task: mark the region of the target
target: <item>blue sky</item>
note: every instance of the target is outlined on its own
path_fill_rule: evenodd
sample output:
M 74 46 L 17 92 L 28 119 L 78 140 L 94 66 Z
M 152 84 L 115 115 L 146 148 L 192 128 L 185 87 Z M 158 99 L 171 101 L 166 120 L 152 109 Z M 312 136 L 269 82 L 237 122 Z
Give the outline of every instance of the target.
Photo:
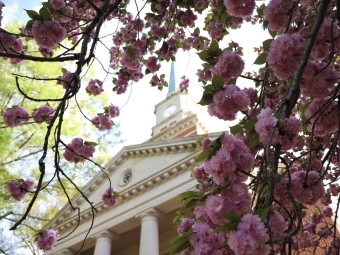
M 42 0 L 2 0 L 6 7 L 3 9 L 3 13 L 4 19 L 6 22 L 10 22 L 16 19 L 24 23 L 28 20 L 28 17 L 24 9 L 28 9 L 29 10 L 34 9 L 41 5 Z

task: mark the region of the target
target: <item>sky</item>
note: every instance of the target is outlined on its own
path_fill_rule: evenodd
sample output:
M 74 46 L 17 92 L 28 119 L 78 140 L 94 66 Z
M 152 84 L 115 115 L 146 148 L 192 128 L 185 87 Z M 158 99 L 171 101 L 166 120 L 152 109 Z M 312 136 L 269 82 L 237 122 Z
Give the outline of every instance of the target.
M 125 143 L 112 149 L 112 156 L 123 146 L 142 143 L 151 137 L 151 129 L 155 124 L 154 106 L 166 98 L 166 89 L 161 92 L 156 88 L 150 86 L 149 81 L 152 75 L 148 75 L 142 80 L 132 85 L 125 94 L 117 96 L 114 92 L 109 94 L 109 102 L 121 108 L 121 116 L 114 121 L 120 122 L 120 129 L 123 134 L 123 139 L 126 139 Z M 190 80 L 189 87 L 189 91 L 198 102 L 202 93 L 201 84 L 197 83 L 196 70 L 200 67 L 201 62 L 196 53 L 179 50 L 176 63 L 179 76 L 186 75 Z M 250 25 L 241 32 L 231 33 L 229 37 L 240 44 L 244 49 L 244 56 L 250 56 L 246 62 L 246 67 L 245 71 L 249 71 L 254 68 L 252 65 L 256 57 L 253 52 L 253 46 L 259 46 L 266 36 L 261 28 Z M 3 24 L 13 21 L 15 18 L 24 23 L 28 20 L 26 13 L 23 9 L 30 9 L 40 10 L 40 0 L 2 0 L 6 7 L 3 10 Z M 219 120 L 215 117 L 211 117 L 209 121 L 212 124 L 213 132 L 225 131 L 229 125 L 224 121 Z M 106 49 L 99 49 L 95 55 L 102 56 L 102 63 L 108 63 L 109 57 L 108 53 Z M 164 73 L 167 81 L 169 80 L 170 68 L 170 64 L 165 62 L 162 66 L 160 74 Z M 104 87 L 105 91 L 111 91 L 113 86 L 111 80 L 113 79 L 109 76 L 104 83 Z M 96 77 L 105 77 L 102 71 L 98 63 L 95 68 Z M 227 47 L 229 42 L 227 42 L 220 47 Z M 110 43 L 111 38 L 108 38 L 109 42 Z M 253 43 L 250 46 L 249 42 Z

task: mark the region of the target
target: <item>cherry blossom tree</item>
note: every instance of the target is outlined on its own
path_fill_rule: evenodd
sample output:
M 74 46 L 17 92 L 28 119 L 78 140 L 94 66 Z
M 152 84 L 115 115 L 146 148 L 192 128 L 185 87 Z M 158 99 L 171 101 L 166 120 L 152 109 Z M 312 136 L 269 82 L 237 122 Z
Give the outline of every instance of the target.
M 339 204 L 339 118 L 339 94 L 340 0 L 271 0 L 266 2 L 250 0 L 159 0 L 133 1 L 113 0 L 51 0 L 43 3 L 39 12 L 28 10 L 29 22 L 16 34 L 0 30 L 0 56 L 17 66 L 26 61 L 73 63 L 53 79 L 65 89 L 63 95 L 55 98 L 43 98 L 26 93 L 21 87 L 22 79 L 42 79 L 38 77 L 14 75 L 18 92 L 24 99 L 42 103 L 32 117 L 23 106 L 13 106 L 3 113 L 3 124 L 12 128 L 34 121 L 47 127 L 39 164 L 40 174 L 33 187 L 25 188 L 27 180 L 13 180 L 9 186 L 10 194 L 31 196 L 26 213 L 10 228 L 14 230 L 24 221 L 44 187 L 43 182 L 47 171 L 52 171 L 59 182 L 62 176 L 72 183 L 60 165 L 65 160 L 77 163 L 89 161 L 104 170 L 91 160 L 96 144 L 83 140 L 80 133 L 70 141 L 63 140 L 63 121 L 67 119 L 68 104 L 77 99 L 78 92 L 86 90 L 92 98 L 105 92 L 104 80 L 94 79 L 87 84 L 83 81 L 89 66 L 96 60 L 105 68 L 105 60 L 111 69 L 105 71 L 113 75 L 112 87 L 116 94 L 124 94 L 131 83 L 140 81 L 144 76 L 149 77 L 151 85 L 161 89 L 167 85 L 159 69 L 164 61 L 175 61 L 179 49 L 196 51 L 203 63 L 196 75 L 204 89 L 200 105 L 207 105 L 209 114 L 225 121 L 238 120 L 238 124 L 232 126 L 216 140 L 202 139 L 202 152 L 196 160 L 205 162 L 193 170 L 193 176 L 198 182 L 196 191 L 185 192 L 181 196 L 185 209 L 194 213 L 178 212 L 178 236 L 173 243 L 172 254 L 226 254 L 245 255 L 290 254 L 306 252 L 313 255 L 321 251 L 326 255 L 340 254 L 340 239 L 336 227 Z M 237 41 L 228 41 L 228 33 L 233 30 L 242 33 L 243 25 L 248 22 L 264 28 L 272 37 L 254 49 L 259 56 L 254 60 L 244 55 Z M 106 107 L 95 116 L 89 116 L 79 107 L 79 113 L 84 122 L 94 126 L 100 131 L 111 129 L 119 109 L 113 105 Z M 109 23 L 112 46 L 107 46 L 108 59 L 96 56 L 96 49 L 103 41 L 102 31 L 105 23 Z M 38 237 L 39 248 L 51 250 L 59 235 L 53 230 L 47 230 Z M 104 203 L 113 206 L 119 202 L 115 190 L 110 184 L 103 196 Z M 39 48 L 39 54 L 25 50 L 25 40 L 34 40 Z M 245 61 L 250 61 L 259 67 L 254 73 L 244 72 Z M 51 154 L 54 160 L 54 169 L 45 169 L 46 160 Z M 189 79 L 196 77 L 182 77 L 181 90 L 188 90 Z M 45 106 L 49 102 L 56 102 L 55 108 Z M 204 22 L 198 22 L 198 17 L 203 17 Z M 252 85 L 247 85 L 246 80 L 253 81 Z M 333 200 L 335 207 L 330 207 Z

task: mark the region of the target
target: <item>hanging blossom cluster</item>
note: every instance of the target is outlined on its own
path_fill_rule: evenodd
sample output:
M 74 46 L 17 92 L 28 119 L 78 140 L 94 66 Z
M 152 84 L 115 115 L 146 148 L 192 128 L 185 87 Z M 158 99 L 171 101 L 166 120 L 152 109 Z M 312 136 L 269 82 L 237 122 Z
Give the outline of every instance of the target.
M 47 230 L 43 233 L 39 233 L 38 235 L 37 242 L 37 247 L 41 250 L 47 251 L 52 250 L 55 244 L 58 240 L 59 239 L 59 235 L 58 231 L 49 229 L 51 230 Z
M 104 204 L 105 205 L 113 207 L 117 205 L 118 203 L 118 194 L 115 189 L 115 188 L 111 186 L 107 188 L 102 195 L 102 201 Z
M 24 197 L 29 191 L 33 190 L 34 186 L 34 180 L 30 178 L 25 179 L 27 180 L 17 180 L 9 181 L 7 184 L 7 189 L 10 194 L 10 196 L 16 200 L 17 201 L 21 201 Z
M 111 118 L 119 117 L 120 111 L 118 107 L 119 106 L 111 105 L 109 106 L 104 108 L 105 112 L 104 113 L 100 113 L 95 117 L 91 120 L 92 124 L 100 131 L 106 130 L 110 130 L 112 127 L 114 123 L 113 123 Z
M 95 151 L 95 146 L 91 145 L 91 143 L 85 141 L 81 138 L 74 138 L 67 146 L 63 154 L 64 157 L 67 161 L 72 162 L 78 163 L 79 162 L 85 162 L 86 159 L 93 157 L 93 155 Z
M 52 119 L 54 115 L 54 110 L 51 106 L 47 105 L 43 105 L 38 108 L 33 112 L 32 117 L 30 117 L 27 111 L 23 108 L 19 106 L 15 106 L 6 110 L 3 115 L 3 121 L 6 126 L 11 127 L 15 127 L 28 122 L 30 118 L 33 118 L 34 122 L 38 124 L 45 122 L 50 125 Z

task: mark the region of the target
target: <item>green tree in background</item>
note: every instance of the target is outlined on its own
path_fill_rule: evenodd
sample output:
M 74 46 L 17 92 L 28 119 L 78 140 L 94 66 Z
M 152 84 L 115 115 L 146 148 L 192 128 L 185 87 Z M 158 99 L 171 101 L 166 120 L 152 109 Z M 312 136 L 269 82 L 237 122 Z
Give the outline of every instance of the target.
M 28 125 L 22 125 L 15 129 L 2 126 L 0 130 L 0 217 L 2 224 L 0 228 L 0 254 L 40 254 L 34 243 L 34 237 L 37 230 L 57 213 L 68 200 L 60 194 L 66 189 L 69 196 L 72 197 L 76 191 L 67 180 L 62 179 L 63 188 L 51 171 L 46 171 L 46 180 L 44 184 L 51 183 L 39 195 L 40 200 L 33 208 L 24 224 L 13 235 L 5 231 L 21 217 L 28 203 L 18 203 L 10 197 L 6 188 L 6 183 L 11 180 L 29 176 L 38 178 L 40 173 L 37 162 L 42 151 L 43 141 L 46 131 L 46 123 L 37 124 L 30 120 Z M 38 99 L 47 98 L 55 99 L 63 96 L 64 90 L 56 81 L 63 67 L 61 63 L 49 63 L 24 61 L 18 66 L 11 65 L 7 60 L 0 59 L 0 65 L 2 69 L 0 76 L 0 111 L 1 117 L 6 109 L 15 105 L 23 106 L 31 113 L 46 102 L 40 102 L 25 100 L 17 91 L 16 82 L 14 74 L 19 74 L 20 87 L 25 94 Z M 76 114 L 78 107 L 91 116 L 95 115 L 98 111 L 97 107 L 104 107 L 97 103 L 97 98 L 92 98 L 88 100 L 71 101 L 68 106 L 70 118 L 65 119 L 62 131 L 64 140 L 68 141 L 75 136 L 82 130 L 87 130 L 82 138 L 89 141 L 94 140 L 102 140 L 93 159 L 97 164 L 104 164 L 112 156 L 108 154 L 109 149 L 122 141 L 120 137 L 119 125 L 115 125 L 111 130 L 104 132 L 95 132 L 91 124 L 85 127 L 77 119 Z M 63 161 L 62 166 L 67 174 L 80 188 L 100 169 L 93 167 L 90 162 L 74 164 Z M 28 40 L 28 47 L 27 51 L 34 55 L 37 50 L 36 45 Z M 22 24 L 16 23 L 7 27 L 8 31 L 16 32 Z M 100 97 L 100 102 L 107 103 L 108 99 L 104 95 Z M 47 162 L 48 167 L 53 167 L 53 162 Z M 55 104 L 51 101 L 50 105 L 54 108 Z M 45 89 L 48 85 L 49 90 Z M 48 138 L 52 140 L 53 136 Z

